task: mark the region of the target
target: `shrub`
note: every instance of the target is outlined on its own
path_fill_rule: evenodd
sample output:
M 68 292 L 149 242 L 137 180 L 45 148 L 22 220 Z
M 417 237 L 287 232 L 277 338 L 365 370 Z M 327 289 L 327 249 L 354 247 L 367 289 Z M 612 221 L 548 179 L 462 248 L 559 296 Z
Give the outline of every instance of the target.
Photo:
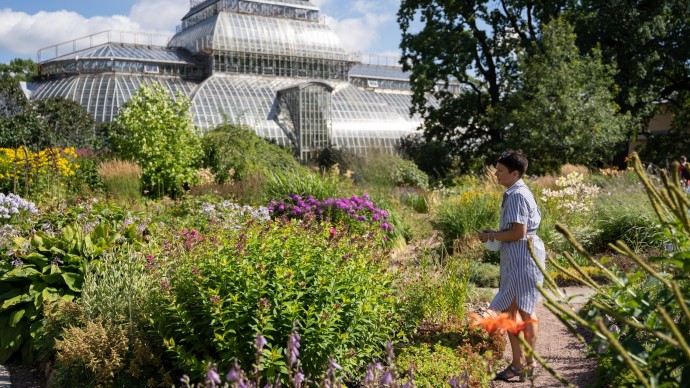
M 500 279 L 500 268 L 497 264 L 486 263 L 475 261 L 470 261 L 470 268 L 469 281 L 479 287 L 498 288 Z
M 103 183 L 105 190 L 110 194 L 118 198 L 129 200 L 139 199 L 141 195 L 141 176 L 142 172 L 141 168 L 137 163 L 129 161 L 123 161 L 116 159 L 101 163 L 98 167 L 98 173 Z
M 100 257 L 117 243 L 132 242 L 141 235 L 136 233 L 136 226 L 130 225 L 121 231 L 115 229 L 106 222 L 93 221 L 84 225 L 74 224 L 63 226 L 56 234 L 51 224 L 47 227 L 48 231 L 32 231 L 30 237 L 18 236 L 11 240 L 5 251 L 0 253 L 4 258 L 0 264 L 0 359 L 3 363 L 14 354 L 20 352 L 24 361 L 29 362 L 33 359 L 32 342 L 41 329 L 44 302 L 71 301 L 80 295 L 84 277 L 86 264 L 92 260 Z
M 415 165 L 412 161 L 403 159 L 399 156 L 380 152 L 381 153 L 373 153 L 360 160 L 354 167 L 356 181 L 363 184 L 373 186 L 405 186 L 426 189 L 429 187 L 429 177 Z
M 450 258 L 445 264 L 437 263 L 426 263 L 420 267 L 416 268 L 406 275 L 401 285 L 402 298 L 401 302 L 404 306 L 404 310 L 411 315 L 407 318 L 418 323 L 425 321 L 438 324 L 447 322 L 454 319 L 463 319 L 465 312 L 465 305 L 468 288 L 469 261 Z
M 479 230 L 496 228 L 499 220 L 500 203 L 501 195 L 496 191 L 487 191 L 479 189 L 470 189 L 458 194 L 452 194 L 451 196 L 441 199 L 437 207 L 433 213 L 433 223 L 435 227 L 443 233 L 445 245 L 449 247 L 452 246 L 452 241 L 460 237 L 473 233 L 472 227 Z
M 134 161 L 142 167 L 142 187 L 153 196 L 169 195 L 174 196 L 180 195 L 187 185 L 194 181 L 197 165 L 201 161 L 202 151 L 196 128 L 192 125 L 191 102 L 183 93 L 178 92 L 173 100 L 167 91 L 159 84 L 144 86 L 124 105 L 114 122 L 110 138 L 115 150 L 121 158 Z
M 408 368 L 412 370 L 413 380 L 416 386 L 423 387 L 440 386 L 454 378 L 458 381 L 464 381 L 465 386 L 489 386 L 490 377 L 484 365 L 484 359 L 470 347 L 468 352 L 467 347 L 457 349 L 443 345 L 439 343 L 431 345 L 422 343 L 418 345 L 411 345 L 402 349 L 397 358 L 398 374 L 403 375 L 407 372 Z M 461 349 L 466 349 L 462 353 Z
M 202 140 L 204 152 L 204 165 L 210 169 L 216 177 L 218 184 L 235 180 L 242 180 L 253 175 L 299 168 L 299 164 L 290 152 L 260 137 L 250 128 L 244 126 L 231 124 L 223 124 L 206 133 Z
M 255 360 L 252 344 L 259 333 L 269 342 L 264 349 L 260 368 L 270 381 L 285 374 L 286 356 L 282 346 L 292 331 L 295 320 L 302 339 L 301 352 L 305 373 L 314 376 L 326 369 L 330 356 L 339 361 L 348 376 L 380 353 L 384 344 L 396 334 L 397 320 L 390 275 L 386 273 L 376 233 L 361 236 L 330 232 L 329 228 L 307 221 L 281 221 L 263 223 L 251 222 L 238 230 L 218 227 L 204 236 L 195 231 L 184 231 L 175 244 L 163 250 L 167 257 L 158 257 L 157 264 L 169 263 L 167 271 L 162 272 L 159 309 L 154 311 L 154 321 L 165 342 L 183 370 L 192 372 L 198 378 L 205 375 L 210 361 L 216 362 L 219 370 L 229 370 L 235 358 L 244 370 L 250 370 Z
M 660 224 L 643 188 L 639 182 L 629 182 L 625 176 L 613 176 L 603 182 L 602 193 L 600 199 L 596 201 L 596 226 L 599 231 L 595 241 L 600 249 L 611 243 L 621 240 L 637 252 L 643 251 L 652 248 L 661 249 L 666 241 Z

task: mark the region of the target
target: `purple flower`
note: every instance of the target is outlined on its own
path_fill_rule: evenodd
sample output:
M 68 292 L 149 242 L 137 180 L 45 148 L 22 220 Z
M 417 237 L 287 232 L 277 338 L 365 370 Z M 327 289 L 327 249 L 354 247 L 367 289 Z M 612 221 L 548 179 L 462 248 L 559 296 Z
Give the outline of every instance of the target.
M 364 386 L 368 386 L 374 383 L 375 378 L 374 371 L 373 372 L 374 367 L 370 365 L 370 366 L 367 367 L 367 371 L 362 382 Z
M 300 388 L 305 379 L 305 378 L 304 374 L 300 371 L 296 373 L 294 377 L 294 385 L 296 388 Z
M 297 364 L 299 356 L 299 351 L 301 338 L 297 332 L 295 332 L 289 336 L 287 349 L 288 353 L 288 363 L 290 367 L 292 367 Z
M 380 384 L 381 385 L 387 386 L 386 385 L 390 386 L 393 382 L 393 378 L 391 372 L 387 372 L 381 377 Z
M 258 351 L 260 351 L 266 346 L 267 342 L 265 338 L 262 334 L 259 333 L 257 336 L 255 343 L 255 346 Z
M 337 370 L 341 370 L 343 369 L 335 360 L 331 359 L 330 362 L 330 368 Z
M 221 383 L 221 380 L 219 375 L 216 370 L 215 365 L 214 367 L 212 363 L 209 367 L 206 377 L 206 381 L 207 385 L 210 385 L 210 387 L 215 388 L 216 386 L 217 385 Z

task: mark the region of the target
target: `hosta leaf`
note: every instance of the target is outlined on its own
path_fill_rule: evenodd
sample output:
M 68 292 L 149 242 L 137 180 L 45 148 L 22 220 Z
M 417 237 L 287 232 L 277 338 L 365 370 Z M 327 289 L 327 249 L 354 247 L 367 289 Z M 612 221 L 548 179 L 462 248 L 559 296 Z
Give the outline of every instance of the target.
M 48 284 L 54 284 L 62 282 L 63 277 L 62 276 L 61 277 L 62 273 L 61 273 L 56 274 L 44 275 L 40 277 Z
M 83 280 L 82 275 L 73 273 L 61 273 L 61 275 L 69 289 L 73 291 L 80 292 Z
M 44 300 L 48 301 L 53 302 L 57 301 L 60 297 L 61 296 L 58 290 L 58 289 L 52 287 L 48 287 L 43 290 L 42 295 Z
M 10 316 L 9 323 L 10 327 L 16 327 L 17 323 L 23 318 L 25 313 L 25 309 L 21 309 L 14 311 Z
M 22 293 L 21 289 L 17 288 L 13 288 L 6 292 L 1 295 L 0 296 L 0 300 L 4 300 L 15 297 L 21 294 Z
M 15 305 L 19 303 L 30 302 L 33 298 L 29 295 L 24 294 L 5 300 L 2 305 L 2 309 L 4 310 Z
M 14 268 L 13 270 L 8 273 L 6 277 L 13 277 L 28 278 L 32 276 L 40 275 L 41 273 L 31 266 L 23 265 L 22 266 Z

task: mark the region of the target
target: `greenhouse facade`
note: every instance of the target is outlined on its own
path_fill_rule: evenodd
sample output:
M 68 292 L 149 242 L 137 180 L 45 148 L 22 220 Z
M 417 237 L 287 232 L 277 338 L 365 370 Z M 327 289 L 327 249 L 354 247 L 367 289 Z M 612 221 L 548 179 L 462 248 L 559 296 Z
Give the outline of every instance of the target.
M 204 131 L 226 122 L 249 125 L 260 136 L 282 145 L 292 145 L 302 160 L 309 159 L 322 148 L 330 146 L 348 149 L 360 154 L 376 151 L 393 152 L 401 137 L 419 131 L 422 122 L 419 117 L 410 117 L 411 97 L 409 75 L 396 66 L 364 64 L 360 55 L 346 52 L 320 16 L 318 7 L 305 0 L 190 0 L 190 12 L 184 16 L 174 37 L 118 31 L 108 31 L 41 49 L 38 58 L 42 80 L 31 86 L 31 99 L 63 97 L 77 101 L 99 122 L 109 122 L 117 116 L 119 109 L 142 85 L 160 83 L 173 94 L 179 91 L 191 98 L 195 124 Z

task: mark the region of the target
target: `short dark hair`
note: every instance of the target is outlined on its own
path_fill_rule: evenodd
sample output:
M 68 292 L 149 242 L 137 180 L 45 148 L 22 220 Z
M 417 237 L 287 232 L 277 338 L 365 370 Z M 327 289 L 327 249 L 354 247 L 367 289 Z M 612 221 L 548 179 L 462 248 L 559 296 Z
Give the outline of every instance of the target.
M 527 169 L 528 165 L 528 160 L 524 153 L 520 150 L 514 151 L 515 150 L 510 150 L 502 153 L 497 162 L 502 164 L 508 168 L 509 172 L 518 171 L 520 176 L 524 175 Z

